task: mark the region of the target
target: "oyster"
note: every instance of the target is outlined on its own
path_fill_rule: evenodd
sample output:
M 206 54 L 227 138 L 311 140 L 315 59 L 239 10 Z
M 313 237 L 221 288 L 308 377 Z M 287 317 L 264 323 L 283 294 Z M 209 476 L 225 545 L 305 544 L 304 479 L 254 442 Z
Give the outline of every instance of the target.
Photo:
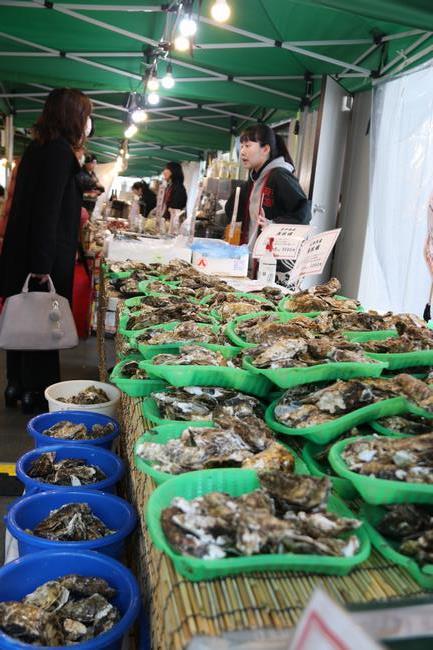
M 351 312 L 355 311 L 359 308 L 360 304 L 357 300 L 351 299 L 337 299 L 333 296 L 342 288 L 340 282 L 335 278 L 331 278 L 327 283 L 312 287 L 307 290 L 296 293 L 290 296 L 289 301 L 286 302 L 286 308 L 289 307 L 290 311 L 297 312 L 324 311 L 333 310 L 343 312 Z
M 84 541 L 97 539 L 114 533 L 116 531 L 111 530 L 97 517 L 93 514 L 91 509 L 88 504 L 82 503 L 70 503 L 63 506 L 50 512 L 49 516 L 39 522 L 35 528 L 30 532 L 36 536 L 58 541 Z
M 221 352 L 215 351 L 196 345 L 185 345 L 178 354 L 164 354 L 156 355 L 152 360 L 153 365 L 189 365 L 212 366 L 235 367 L 235 363 L 225 358 Z
M 351 471 L 364 475 L 377 477 L 383 479 L 395 480 L 412 483 L 433 483 L 433 433 L 429 433 L 410 438 L 393 438 L 375 437 L 369 440 L 362 440 L 349 444 L 344 450 L 342 456 Z
M 120 261 L 113 261 L 107 260 L 106 263 L 109 273 L 117 273 L 129 271 L 135 272 L 137 271 L 151 273 L 156 273 L 156 265 L 148 264 L 143 262 L 130 260 Z
M 431 432 L 433 428 L 433 422 L 429 419 L 418 416 L 407 414 L 403 416 L 392 416 L 379 419 L 377 423 L 386 428 L 399 433 L 403 433 L 413 435 L 417 435 L 423 433 Z
M 66 420 L 58 422 L 42 432 L 45 435 L 59 439 L 66 440 L 83 440 L 101 437 L 108 435 L 114 431 L 114 425 L 110 422 L 104 425 L 98 424 L 93 425 L 89 431 L 84 424 L 78 424 Z
M 293 479 L 288 491 L 292 498 L 295 494 L 294 484 L 299 481 L 305 491 L 302 498 L 295 497 L 289 502 L 280 493 L 280 488 L 284 492 L 284 472 L 265 472 L 260 474 L 262 488 L 236 497 L 223 493 L 209 493 L 189 501 L 182 497 L 173 498 L 171 505 L 162 512 L 161 523 L 168 541 L 180 553 L 206 559 L 212 559 L 243 555 L 251 555 L 263 553 L 302 553 L 338 556 L 349 556 L 355 554 L 359 546 L 358 538 L 354 536 L 344 539 L 338 537 L 342 534 L 357 529 L 362 523 L 357 520 L 338 517 L 333 513 L 325 511 L 329 488 L 327 479 L 313 479 L 305 476 L 289 477 Z M 300 501 L 306 504 L 319 506 L 323 511 L 316 512 L 299 510 Z M 262 481 L 264 476 L 267 485 Z
M 209 420 L 224 415 L 234 416 L 241 418 L 253 415 L 261 416 L 263 412 L 262 405 L 258 399 L 235 391 L 216 387 L 209 387 L 190 386 L 183 388 L 171 388 L 163 392 L 154 393 L 150 396 L 156 401 L 163 418 L 175 420 Z
M 326 477 L 301 476 L 286 474 L 282 472 L 268 471 L 266 470 L 259 473 L 261 485 L 273 499 L 276 505 L 277 512 L 283 514 L 290 510 L 319 511 L 325 510 L 327 501 L 331 490 L 332 485 L 330 479 Z
M 192 321 L 187 321 L 175 326 L 174 329 L 169 330 L 158 328 L 148 330 L 139 335 L 137 341 L 150 345 L 173 344 L 187 342 L 201 342 L 219 344 L 224 344 L 224 337 L 216 332 L 214 327 L 210 325 L 198 325 Z
M 62 397 L 58 397 L 57 401 L 65 403 L 83 405 L 91 405 L 104 403 L 110 401 L 110 398 L 104 390 L 93 385 L 91 385 L 78 393 L 67 398 Z
M 148 379 L 147 375 L 145 371 L 139 368 L 138 361 L 133 360 L 128 362 L 123 365 L 121 373 L 122 377 L 130 379 L 137 379 L 139 380 Z
M 242 420 L 225 416 L 216 420 L 213 427 L 206 428 L 188 427 L 178 439 L 173 439 L 165 444 L 143 442 L 137 449 L 138 456 L 153 463 L 155 469 L 173 474 L 178 474 L 183 472 L 216 467 L 237 467 L 283 469 L 291 472 L 294 467 L 294 457 L 282 445 L 273 442 L 272 433 L 263 422 L 253 415 Z
M 95 483 L 107 478 L 106 474 L 98 467 L 88 464 L 84 460 L 75 458 L 68 458 L 55 462 L 55 452 L 46 452 L 37 457 L 30 465 L 27 474 L 32 478 L 40 481 L 58 485 L 68 485 L 77 486 Z
M 120 618 L 120 611 L 109 602 L 108 598 L 113 598 L 116 593 L 104 579 L 80 576 L 74 574 L 44 583 L 20 602 L 14 601 L 0 603 L 0 630 L 23 643 L 41 646 L 67 646 L 92 639 L 113 627 Z

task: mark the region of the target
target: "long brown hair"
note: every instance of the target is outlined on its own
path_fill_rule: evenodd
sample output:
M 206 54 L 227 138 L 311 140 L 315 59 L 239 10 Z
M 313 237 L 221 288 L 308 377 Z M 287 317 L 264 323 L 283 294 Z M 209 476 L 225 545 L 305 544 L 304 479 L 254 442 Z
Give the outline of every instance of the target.
M 51 91 L 46 100 L 42 113 L 34 127 L 35 139 L 39 143 L 44 144 L 59 137 L 65 138 L 70 144 L 73 149 L 77 149 L 83 146 L 85 138 L 84 133 L 87 121 L 91 114 L 92 110 L 92 105 L 90 99 L 78 89 L 64 88 L 58 88 Z

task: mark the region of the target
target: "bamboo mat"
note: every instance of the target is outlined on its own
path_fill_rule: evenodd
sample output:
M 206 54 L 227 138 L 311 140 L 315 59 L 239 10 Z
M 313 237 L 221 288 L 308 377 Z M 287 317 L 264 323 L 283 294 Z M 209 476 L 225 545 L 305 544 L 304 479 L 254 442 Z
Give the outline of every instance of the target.
M 128 467 L 125 486 L 128 498 L 135 506 L 139 515 L 139 527 L 131 560 L 141 584 L 147 610 L 151 616 L 152 650 L 179 650 L 185 648 L 193 637 L 200 634 L 217 636 L 236 630 L 270 627 L 280 629 L 289 628 L 296 624 L 315 587 L 319 584 L 338 602 L 349 604 L 363 604 L 421 597 L 427 595 L 404 569 L 392 565 L 373 550 L 369 560 L 345 577 L 311 575 L 295 572 L 267 572 L 194 583 L 187 581 L 175 571 L 170 560 L 152 545 L 143 513 L 147 501 L 155 486 L 151 478 L 135 469 L 133 454 L 134 443 L 149 425 L 143 418 L 141 412 L 141 401 L 122 394 L 121 411 L 122 426 L 121 453 Z

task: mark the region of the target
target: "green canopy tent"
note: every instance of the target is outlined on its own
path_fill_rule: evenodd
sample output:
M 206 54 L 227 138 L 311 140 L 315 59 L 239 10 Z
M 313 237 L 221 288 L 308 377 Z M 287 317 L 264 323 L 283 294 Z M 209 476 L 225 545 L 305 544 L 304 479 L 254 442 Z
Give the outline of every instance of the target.
M 176 83 L 172 90 L 160 89 L 160 105 L 148 107 L 149 119 L 131 141 L 128 175 L 154 173 L 162 168 L 165 160 L 198 160 L 206 149 L 228 149 L 231 135 L 253 121 L 281 122 L 296 114 L 301 105 L 319 102 L 322 75 L 332 75 L 351 93 L 367 89 L 372 79 L 405 70 L 430 58 L 433 50 L 433 19 L 427 1 L 358 0 L 357 4 L 344 0 L 228 0 L 233 12 L 227 23 L 219 24 L 212 20 L 210 10 L 214 0 L 195 1 L 194 9 L 199 11 L 199 24 L 192 51 L 181 53 L 171 49 L 158 66 L 158 74 L 162 76 L 170 62 Z M 16 128 L 29 128 L 33 124 L 50 88 L 66 85 L 79 87 L 92 97 L 97 132 L 91 146 L 103 162 L 116 158 L 125 125 L 125 95 L 130 92 L 142 92 L 144 75 L 161 40 L 173 35 L 176 2 L 160 5 L 148 0 L 131 0 L 126 4 L 117 4 L 112 0 L 64 0 L 60 2 L 39 0 L 0 0 L 0 111 L 14 113 Z

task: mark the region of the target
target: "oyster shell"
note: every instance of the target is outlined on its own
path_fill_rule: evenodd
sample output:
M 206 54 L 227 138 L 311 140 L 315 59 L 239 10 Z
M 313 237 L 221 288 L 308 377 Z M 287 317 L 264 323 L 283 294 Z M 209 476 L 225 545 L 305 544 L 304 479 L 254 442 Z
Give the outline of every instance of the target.
M 283 514 L 289 510 L 320 511 L 325 510 L 327 502 L 332 486 L 330 479 L 326 477 L 319 478 L 305 475 L 300 476 L 287 474 L 283 472 L 267 471 L 266 470 L 259 473 L 260 480 L 261 484 L 266 491 L 273 499 L 276 505 L 276 510 Z
M 138 361 L 133 360 L 128 362 L 123 365 L 121 373 L 122 377 L 130 379 L 136 379 L 140 380 L 147 379 L 148 377 L 145 371 L 139 368 Z
M 156 355 L 152 360 L 153 365 L 189 365 L 212 366 L 235 367 L 233 361 L 226 359 L 221 352 L 215 351 L 196 345 L 185 345 L 178 354 L 164 354 Z
M 172 388 L 162 392 L 154 393 L 150 396 L 156 401 L 163 418 L 177 420 L 208 420 L 227 415 L 243 418 L 254 414 L 259 416 L 263 414 L 263 407 L 258 399 L 235 391 L 216 387 L 209 387 L 189 386 L 184 388 Z
M 75 423 L 66 420 L 58 422 L 42 432 L 45 435 L 59 439 L 66 440 L 84 440 L 106 436 L 114 431 L 114 425 L 110 422 L 104 425 L 98 424 L 93 425 L 89 431 L 84 424 Z
M 327 283 L 312 287 L 307 290 L 296 293 L 290 296 L 290 301 L 288 304 L 290 307 L 290 311 L 297 312 L 324 311 L 333 310 L 341 312 L 352 312 L 357 310 L 360 304 L 357 300 L 351 299 L 345 299 L 341 300 L 334 298 L 335 294 L 341 289 L 341 283 L 335 278 L 331 278 Z
M 98 467 L 88 464 L 82 459 L 68 458 L 55 462 L 55 452 L 47 452 L 37 457 L 30 465 L 27 473 L 30 477 L 43 482 L 60 485 L 71 485 L 76 486 L 98 482 L 107 478 L 104 472 Z
M 105 391 L 93 385 L 91 385 L 78 393 L 67 398 L 62 397 L 58 397 L 57 401 L 65 403 L 83 405 L 91 405 L 104 403 L 110 401 L 109 397 Z
M 167 330 L 159 328 L 150 329 L 139 335 L 138 340 L 149 345 L 154 345 L 195 342 L 213 343 L 220 344 L 224 344 L 224 337 L 214 331 L 214 327 L 210 325 L 198 325 L 192 321 L 186 321 L 176 326 L 171 330 Z
M 84 541 L 97 539 L 114 533 L 116 531 L 111 530 L 97 517 L 93 514 L 91 509 L 88 504 L 82 503 L 70 503 L 63 506 L 50 512 L 49 516 L 39 522 L 37 526 L 31 532 L 36 536 L 58 541 Z
M 6 634 L 14 638 L 23 643 L 28 643 L 34 645 L 59 646 L 64 645 L 65 641 L 60 624 L 56 616 L 45 611 L 38 607 L 20 602 L 11 601 L 0 603 L 0 628 Z

